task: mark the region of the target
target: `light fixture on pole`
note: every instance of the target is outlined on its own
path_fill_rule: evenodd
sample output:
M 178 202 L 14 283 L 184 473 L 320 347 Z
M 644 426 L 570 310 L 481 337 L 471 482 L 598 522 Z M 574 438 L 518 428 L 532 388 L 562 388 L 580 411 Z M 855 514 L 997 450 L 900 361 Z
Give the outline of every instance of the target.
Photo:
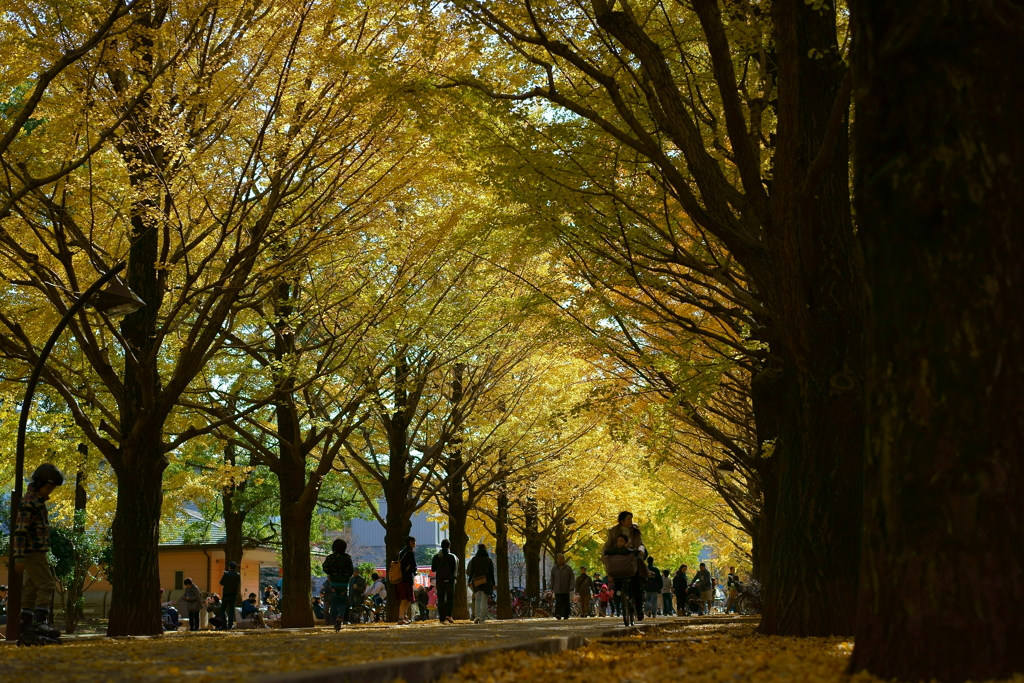
M 63 331 L 78 312 L 95 297 L 91 303 L 99 312 L 110 317 L 124 316 L 137 310 L 146 305 L 137 295 L 124 285 L 116 282 L 105 290 L 100 290 L 126 267 L 126 263 L 122 262 L 106 273 L 75 300 L 60 321 L 38 355 L 27 385 L 21 409 L 17 439 L 15 469 L 15 487 L 11 497 L 10 531 L 12 536 L 9 543 L 8 572 L 9 576 L 7 641 L 17 640 L 19 633 L 22 590 L 22 577 L 14 572 L 14 551 L 13 532 L 22 496 L 24 473 L 25 447 L 28 417 L 37 384 L 48 357 Z

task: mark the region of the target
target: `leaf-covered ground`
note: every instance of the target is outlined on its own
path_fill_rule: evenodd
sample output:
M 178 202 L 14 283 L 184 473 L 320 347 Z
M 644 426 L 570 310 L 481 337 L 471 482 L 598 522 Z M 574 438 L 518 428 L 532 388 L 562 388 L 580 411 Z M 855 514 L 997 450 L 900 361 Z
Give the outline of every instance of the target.
M 521 683 L 540 681 L 566 683 L 884 683 L 879 679 L 865 674 L 849 675 L 845 672 L 853 646 L 852 641 L 839 638 L 801 638 L 760 636 L 755 634 L 753 624 L 732 625 L 698 625 L 654 631 L 647 635 L 620 639 L 601 639 L 586 647 L 552 656 L 538 656 L 512 652 L 464 666 L 456 675 L 447 676 L 438 683 Z M 1024 683 L 1024 675 L 1018 675 L 1009 683 Z
M 429 622 L 402 628 L 354 628 L 337 633 L 327 628 L 301 632 L 272 630 L 231 633 L 206 632 L 169 634 L 155 639 L 98 639 L 68 640 L 60 646 L 40 647 L 0 646 L 0 681 L 31 681 L 35 683 L 92 683 L 138 681 L 161 683 L 186 679 L 191 682 L 253 680 L 262 675 L 341 666 L 397 657 L 447 653 L 477 646 L 470 631 L 460 634 L 454 629 Z M 422 630 L 436 630 L 438 636 L 430 646 L 423 646 Z

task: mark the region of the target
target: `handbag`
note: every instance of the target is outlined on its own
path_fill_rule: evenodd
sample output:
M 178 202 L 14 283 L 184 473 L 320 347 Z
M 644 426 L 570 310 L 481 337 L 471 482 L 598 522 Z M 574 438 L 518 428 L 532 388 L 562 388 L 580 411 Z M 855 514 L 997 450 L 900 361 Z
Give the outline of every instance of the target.
M 472 587 L 478 587 L 484 585 L 488 582 L 487 577 L 483 575 L 473 577 L 472 582 Z

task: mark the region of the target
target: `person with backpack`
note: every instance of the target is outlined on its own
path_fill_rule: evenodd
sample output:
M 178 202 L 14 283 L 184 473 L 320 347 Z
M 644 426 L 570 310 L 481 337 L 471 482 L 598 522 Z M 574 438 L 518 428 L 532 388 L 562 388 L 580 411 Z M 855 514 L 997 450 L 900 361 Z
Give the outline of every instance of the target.
M 452 616 L 455 581 L 457 570 L 458 558 L 450 552 L 450 542 L 447 538 L 441 541 L 441 550 L 432 560 L 431 569 L 435 576 L 436 582 L 438 617 L 441 623 L 454 623 Z
M 647 557 L 648 572 L 649 572 L 645 587 L 646 596 L 645 609 L 648 617 L 656 617 L 658 610 L 658 603 L 662 587 L 662 575 L 660 571 L 654 564 L 654 559 L 651 555 Z
M 336 631 L 340 629 L 345 620 L 348 599 L 349 585 L 354 569 L 352 558 L 347 552 L 347 542 L 341 538 L 333 540 L 332 549 L 332 554 L 327 557 L 321 565 L 330 582 L 332 590 L 330 614 L 333 618 Z
M 64 483 L 64 476 L 56 466 L 45 462 L 35 470 L 19 505 L 11 534 L 14 559 L 14 576 L 11 580 L 23 581 L 19 634 L 19 644 L 47 644 L 60 638 L 61 632 L 49 625 L 50 606 L 57 583 L 47 558 L 50 547 L 50 529 L 46 502 L 54 490 Z
M 485 544 L 478 544 L 476 553 L 469 563 L 467 570 L 468 584 L 473 592 L 473 615 L 475 623 L 480 624 L 486 620 L 487 616 L 488 599 L 493 592 L 495 583 L 494 566 L 492 561 L 487 552 Z
M 414 592 L 414 579 L 417 568 L 415 556 L 416 539 L 412 536 L 407 536 L 405 545 L 398 554 L 397 565 L 393 562 L 388 574 L 388 579 L 395 587 L 395 594 L 400 603 L 398 619 L 398 625 L 404 625 L 410 623 L 408 616 L 410 608 L 415 599 Z
M 240 573 L 236 571 L 237 563 L 233 561 L 227 564 L 227 569 L 220 580 L 220 584 L 223 588 L 222 605 L 226 630 L 230 630 L 234 627 L 235 619 L 235 608 L 239 593 L 241 580 Z

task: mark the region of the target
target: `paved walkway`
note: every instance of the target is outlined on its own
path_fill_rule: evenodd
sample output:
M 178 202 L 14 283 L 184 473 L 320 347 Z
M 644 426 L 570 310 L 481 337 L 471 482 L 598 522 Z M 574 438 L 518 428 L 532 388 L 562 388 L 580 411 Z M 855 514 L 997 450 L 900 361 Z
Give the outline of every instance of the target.
M 407 625 L 377 624 L 343 628 L 339 634 L 331 628 L 184 633 L 171 633 L 161 637 L 117 639 L 97 638 L 68 639 L 63 646 L 40 648 L 0 647 L 0 670 L 5 671 L 4 679 L 68 683 L 103 681 L 152 681 L 161 683 L 179 680 L 220 682 L 245 677 L 251 679 L 281 673 L 328 669 L 406 657 L 448 655 L 480 647 L 508 645 L 557 636 L 599 637 L 612 629 L 621 629 L 621 619 L 607 618 L 572 619 L 562 622 L 549 618 L 442 625 L 435 621 Z M 727 622 L 736 618 L 714 617 L 706 618 L 660 618 L 643 622 L 661 624 Z

